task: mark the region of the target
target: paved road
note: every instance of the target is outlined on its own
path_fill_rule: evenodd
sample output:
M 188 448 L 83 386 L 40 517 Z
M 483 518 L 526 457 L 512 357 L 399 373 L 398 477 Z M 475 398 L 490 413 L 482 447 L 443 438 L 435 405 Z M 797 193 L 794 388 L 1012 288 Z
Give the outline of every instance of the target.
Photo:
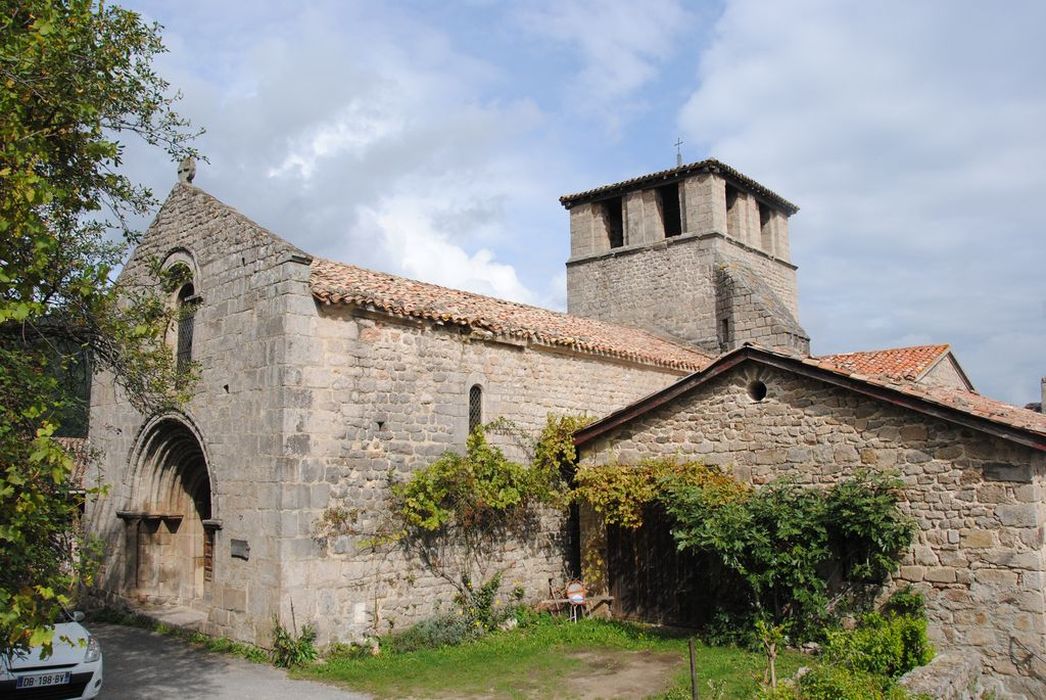
M 366 700 L 369 696 L 340 690 L 331 686 L 312 682 L 288 679 L 284 672 L 266 665 L 252 663 L 237 657 L 200 651 L 175 639 L 133 627 L 93 623 L 88 627 L 102 644 L 104 664 L 104 685 L 98 700 L 161 700 L 169 698 L 228 700 Z

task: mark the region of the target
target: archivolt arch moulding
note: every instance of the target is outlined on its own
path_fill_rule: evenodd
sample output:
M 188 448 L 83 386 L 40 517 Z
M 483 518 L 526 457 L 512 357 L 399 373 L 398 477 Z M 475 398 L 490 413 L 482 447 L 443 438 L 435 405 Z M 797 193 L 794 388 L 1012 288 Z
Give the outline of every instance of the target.
M 200 270 L 192 253 L 187 249 L 183 247 L 177 247 L 168 251 L 163 260 L 161 266 L 161 270 L 165 272 L 178 265 L 183 265 L 190 271 L 192 280 L 198 291 L 200 276 Z
M 182 411 L 170 410 L 153 416 L 140 427 L 128 457 L 128 463 L 131 469 L 129 510 L 141 510 L 142 506 L 159 495 L 161 486 L 154 468 L 159 458 L 168 457 L 187 457 L 192 450 L 199 451 L 211 489 L 211 519 L 219 518 L 219 505 L 215 497 L 217 481 L 210 467 L 211 462 L 205 440 L 196 423 L 189 414 Z
M 126 510 L 117 513 L 125 522 L 125 544 L 126 564 L 123 588 L 138 598 L 160 602 L 188 603 L 203 596 L 208 583 L 213 580 L 215 535 L 221 525 L 204 440 L 196 424 L 185 413 L 170 411 L 150 418 L 140 429 L 129 457 L 131 471 L 129 500 Z

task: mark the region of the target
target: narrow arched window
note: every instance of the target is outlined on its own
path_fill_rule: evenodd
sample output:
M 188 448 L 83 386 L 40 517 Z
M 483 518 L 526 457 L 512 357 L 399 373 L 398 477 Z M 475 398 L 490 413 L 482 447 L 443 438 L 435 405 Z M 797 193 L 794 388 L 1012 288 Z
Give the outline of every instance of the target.
M 192 350 L 194 326 L 194 316 L 196 308 L 196 295 L 192 283 L 187 283 L 181 287 L 178 294 L 177 311 L 177 328 L 176 369 L 179 374 L 186 374 L 192 361 Z
M 470 434 L 478 428 L 482 423 L 482 389 L 480 385 L 476 384 L 471 387 L 469 393 L 469 432 Z

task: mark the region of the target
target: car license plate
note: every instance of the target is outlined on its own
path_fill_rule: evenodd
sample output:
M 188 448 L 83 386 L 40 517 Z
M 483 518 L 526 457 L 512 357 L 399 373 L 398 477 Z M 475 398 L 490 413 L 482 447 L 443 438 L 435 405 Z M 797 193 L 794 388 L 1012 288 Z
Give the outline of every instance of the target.
M 16 679 L 16 689 L 22 689 L 62 685 L 69 684 L 71 680 L 71 672 L 53 672 L 51 673 L 43 673 L 20 676 Z

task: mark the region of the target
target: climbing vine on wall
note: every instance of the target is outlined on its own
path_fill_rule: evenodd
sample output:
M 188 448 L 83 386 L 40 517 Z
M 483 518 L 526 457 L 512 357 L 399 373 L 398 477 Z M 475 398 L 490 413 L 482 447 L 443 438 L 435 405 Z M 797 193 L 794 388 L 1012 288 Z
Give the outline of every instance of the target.
M 803 486 L 784 478 L 756 489 L 737 481 L 716 467 L 663 457 L 629 465 L 582 466 L 577 473 L 576 497 L 588 503 L 608 525 L 634 529 L 642 526 L 644 513 L 655 503 L 667 513 L 677 548 L 711 557 L 736 580 L 748 607 L 736 612 L 740 618 L 768 620 L 801 637 L 819 628 L 829 613 L 829 578 L 837 581 L 841 587 L 880 583 L 898 566 L 901 554 L 911 545 L 915 533 L 913 520 L 899 509 L 902 483 L 893 475 L 865 472 L 826 488 Z
M 642 526 L 644 512 L 650 504 L 658 501 L 665 490 L 687 486 L 696 488 L 697 492 L 716 502 L 728 502 L 743 499 L 751 490 L 750 486 L 738 482 L 715 466 L 708 466 L 696 461 L 684 461 L 673 458 L 652 458 L 640 462 L 636 465 L 621 465 L 614 463 L 599 465 L 583 465 L 576 471 L 574 498 L 591 506 L 601 517 L 604 523 L 634 529 Z
M 571 498 L 569 479 L 575 458 L 572 433 L 591 420 L 583 417 L 550 415 L 537 437 L 504 418 L 477 429 L 468 437 L 464 454 L 448 451 L 428 466 L 414 472 L 408 480 L 390 484 L 389 517 L 376 536 L 368 538 L 367 544 L 378 545 L 397 543 L 416 557 L 432 572 L 444 578 L 459 590 L 458 601 L 470 601 L 492 582 L 500 580 L 498 549 L 510 538 L 529 540 L 544 508 L 566 508 Z M 525 457 L 525 461 L 514 461 L 488 439 L 488 433 L 501 435 Z

